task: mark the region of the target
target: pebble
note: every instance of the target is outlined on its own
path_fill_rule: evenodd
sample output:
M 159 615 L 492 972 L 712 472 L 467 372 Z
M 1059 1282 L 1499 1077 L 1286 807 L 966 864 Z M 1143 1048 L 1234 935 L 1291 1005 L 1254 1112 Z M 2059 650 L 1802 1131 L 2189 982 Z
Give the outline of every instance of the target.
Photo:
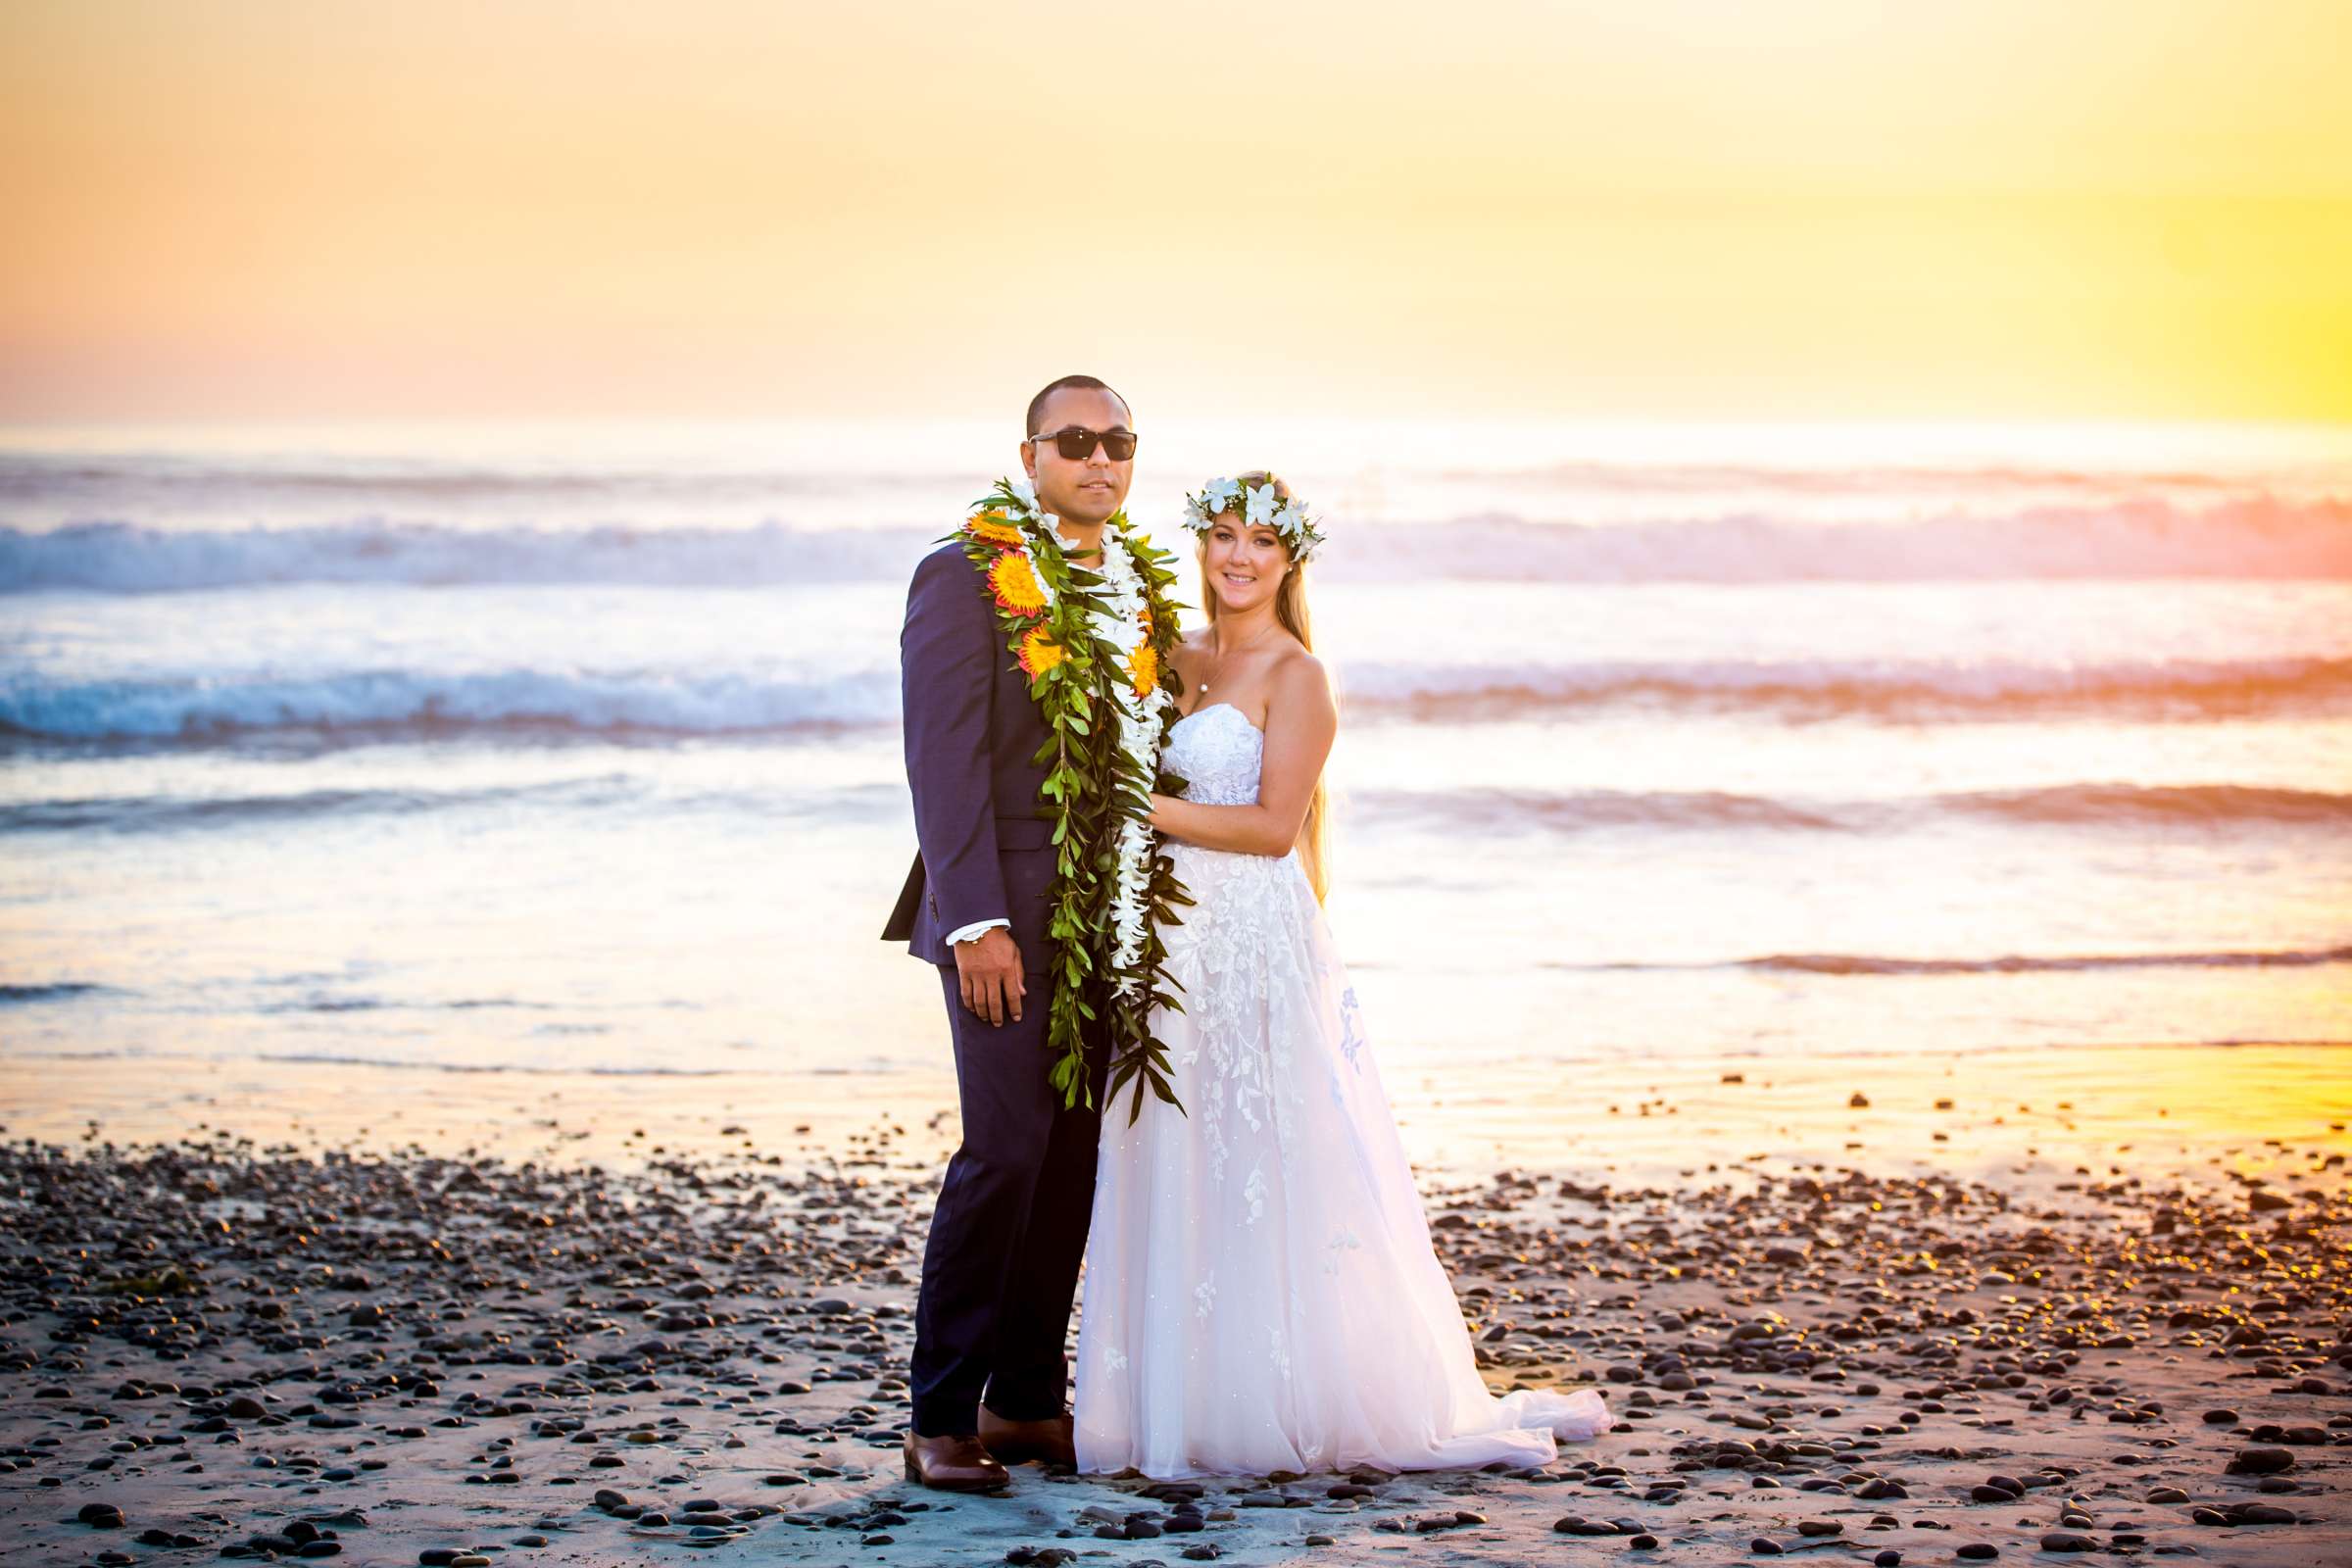
M 2228 1528 L 2248 1525 L 2293 1523 L 2297 1517 L 2290 1511 L 2274 1505 L 2248 1501 L 2230 1503 L 2218 1508 L 2203 1506 L 2191 1509 L 2191 1521 L 2202 1526 Z
M 400 1495 L 418 1443 L 444 1442 L 451 1474 L 482 1477 L 483 1528 L 509 1554 L 441 1547 L 414 1561 L 486 1568 L 558 1537 L 582 1561 L 613 1559 L 629 1528 L 798 1561 L 800 1535 L 908 1545 L 918 1561 L 997 1507 L 897 1485 L 913 1284 L 935 1171 L 881 1163 L 799 1172 L 750 1159 L 677 1158 L 638 1174 L 408 1154 L 321 1160 L 224 1147 L 51 1149 L 0 1146 L 0 1187 L 24 1200 L 0 1282 L 0 1353 L 9 1404 L 55 1444 L 0 1451 L 18 1484 L 121 1489 L 122 1478 L 240 1448 L 216 1506 L 247 1505 L 208 1543 L 150 1526 L 137 1544 L 184 1549 L 337 1547 L 338 1514 L 300 1514 L 304 1489 L 370 1503 Z M 1750 1555 L 1867 1553 L 1864 1529 L 2006 1526 L 2002 1504 L 2024 1505 L 2013 1551 L 2134 1550 L 2130 1530 L 2094 1539 L 2092 1521 L 2133 1495 L 2214 1529 L 2287 1529 L 2292 1498 L 2343 1436 L 2342 1392 L 2346 1210 L 2339 1183 L 2249 1224 L 2245 1197 L 2083 1173 L 2055 1205 L 1960 1174 L 1869 1175 L 1818 1164 L 1733 1165 L 1671 1190 L 1510 1174 L 1432 1196 L 1433 1235 L 1495 1384 L 1608 1388 L 1618 1430 L 1538 1471 L 1156 1483 L 1017 1473 L 1024 1506 L 1072 1498 L 1108 1508 L 1076 1534 L 1189 1538 L 1122 1561 L 1200 1560 L 1287 1541 L 1336 1546 L 1355 1532 L 1449 1536 L 1451 1556 L 1505 1561 L 1472 1524 L 1623 1539 L 1629 1551 L 1734 1557 L 1747 1528 Z M 2162 1459 L 2173 1473 L 2244 1476 L 2212 1507 L 2125 1472 Z M 1916 1498 L 1899 1520 L 1798 1519 L 1792 1506 Z M 189 1300 L 108 1294 L 107 1281 L 177 1270 Z M 2083 1455 L 2023 1475 L 1978 1475 L 1975 1464 L 2021 1455 Z M 364 1560 L 416 1551 L 414 1522 L 391 1518 Z M 787 1489 L 804 1514 L 726 1500 Z M 1005 1560 L 1049 1568 L 1079 1559 L 1050 1546 Z M 1323 1522 L 1307 1535 L 1274 1513 L 1312 1507 Z M 353 1299 L 362 1264 L 383 1307 Z M 1998 1556 L 1990 1543 L 1967 1542 L 1961 1559 Z M 2278 1421 L 2244 1422 L 2231 1398 Z
M 2240 1450 L 2228 1466 L 2226 1474 L 2274 1474 L 2293 1468 L 2296 1463 L 2295 1456 L 2285 1448 L 2250 1447 Z

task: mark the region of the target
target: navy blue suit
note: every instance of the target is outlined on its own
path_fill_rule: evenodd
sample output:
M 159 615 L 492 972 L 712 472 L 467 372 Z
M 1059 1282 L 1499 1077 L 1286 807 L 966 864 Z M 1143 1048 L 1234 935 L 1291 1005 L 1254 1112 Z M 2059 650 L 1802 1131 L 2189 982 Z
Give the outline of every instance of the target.
M 963 1138 L 948 1166 L 925 1247 L 910 1372 L 914 1429 L 925 1437 L 975 1432 L 980 1401 L 1009 1420 L 1042 1419 L 1062 1414 L 1068 1374 L 1063 1348 L 1093 1202 L 1100 1111 L 1061 1105 L 1045 1047 L 1050 999 L 1047 892 L 1054 871 L 1051 821 L 1038 813 L 1045 768 L 1034 760 L 1049 735 L 1007 644 L 984 577 L 955 542 L 926 555 L 912 574 L 901 643 L 905 750 L 919 850 L 884 935 L 938 967 L 952 1028 Z M 992 917 L 1006 917 L 1029 976 L 1021 1020 L 994 1027 L 962 1006 L 949 932 Z M 1098 1106 L 1102 1095 L 1104 1051 L 1095 1025 L 1087 1025 L 1090 1078 Z

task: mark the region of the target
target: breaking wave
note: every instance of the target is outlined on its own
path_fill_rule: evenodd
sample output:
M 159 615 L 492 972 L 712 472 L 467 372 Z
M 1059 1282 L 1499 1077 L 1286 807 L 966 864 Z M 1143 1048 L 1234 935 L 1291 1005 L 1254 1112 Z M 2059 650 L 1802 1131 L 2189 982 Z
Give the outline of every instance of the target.
M 2352 577 L 2352 503 L 2332 498 L 2294 501 L 2260 493 L 2200 506 L 2151 499 L 1854 522 L 1793 521 L 1759 513 L 1601 523 L 1545 520 L 1491 512 L 1415 523 L 1340 521 L 1321 570 L 1334 580 L 1405 581 L 1435 578 L 1606 583 L 2189 578 L 2338 579 Z M 0 528 L 0 593 L 50 590 L 161 593 L 297 583 L 366 583 L 429 587 L 476 584 L 620 584 L 664 587 L 744 587 L 901 579 L 943 527 L 806 528 L 770 521 L 749 526 L 469 527 L 370 517 L 324 524 L 232 528 L 159 528 L 122 520 L 76 520 L 52 529 Z

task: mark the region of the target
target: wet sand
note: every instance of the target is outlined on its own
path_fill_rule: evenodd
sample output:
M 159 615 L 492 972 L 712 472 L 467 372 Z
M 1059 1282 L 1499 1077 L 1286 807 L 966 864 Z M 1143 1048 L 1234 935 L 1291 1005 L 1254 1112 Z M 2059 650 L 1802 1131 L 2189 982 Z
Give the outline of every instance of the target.
M 11 1564 L 336 1557 L 359 1563 L 609 1564 L 717 1557 L 784 1563 L 1725 1562 L 1798 1551 L 1877 1564 L 2179 1554 L 2242 1565 L 2352 1562 L 2343 1450 L 2352 1441 L 2352 1225 L 2342 1051 L 2252 1047 L 1682 1064 L 1604 1095 L 1392 1083 L 1445 1255 L 1493 1387 L 1600 1385 L 1620 1422 L 1544 1471 L 1242 1477 L 1177 1485 L 1016 1470 L 1004 1496 L 929 1494 L 903 1480 L 899 1451 L 914 1275 L 953 1111 L 851 1079 L 785 1097 L 754 1080 L 459 1078 L 335 1066 L 139 1073 L 122 1063 L 11 1062 L 0 1068 L 4 1428 L 0 1435 L 0 1551 Z

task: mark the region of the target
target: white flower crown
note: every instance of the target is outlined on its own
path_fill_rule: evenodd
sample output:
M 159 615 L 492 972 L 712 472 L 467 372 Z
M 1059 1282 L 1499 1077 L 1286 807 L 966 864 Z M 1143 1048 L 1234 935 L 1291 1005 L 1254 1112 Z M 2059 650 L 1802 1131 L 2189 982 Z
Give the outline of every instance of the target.
M 1303 564 L 1324 537 L 1301 498 L 1294 495 L 1287 501 L 1280 499 L 1272 477 L 1247 485 L 1237 479 L 1221 477 L 1208 481 L 1198 494 L 1187 492 L 1187 526 L 1199 535 L 1205 532 L 1217 516 L 1229 513 L 1239 514 L 1246 525 L 1272 527 L 1289 542 L 1294 563 Z

